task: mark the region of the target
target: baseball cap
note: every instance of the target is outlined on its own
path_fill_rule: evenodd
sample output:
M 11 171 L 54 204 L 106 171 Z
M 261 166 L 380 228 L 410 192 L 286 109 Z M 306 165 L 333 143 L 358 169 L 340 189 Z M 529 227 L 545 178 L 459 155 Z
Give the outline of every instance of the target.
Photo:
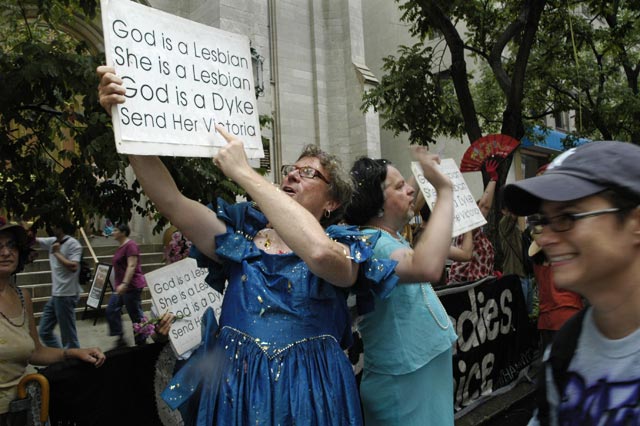
M 503 191 L 503 199 L 506 207 L 516 215 L 525 216 L 538 212 L 542 200 L 559 202 L 575 200 L 596 194 L 605 190 L 618 188 L 640 196 L 640 147 L 629 143 L 614 141 L 598 141 L 572 148 L 555 158 L 549 165 L 544 174 L 507 185 Z

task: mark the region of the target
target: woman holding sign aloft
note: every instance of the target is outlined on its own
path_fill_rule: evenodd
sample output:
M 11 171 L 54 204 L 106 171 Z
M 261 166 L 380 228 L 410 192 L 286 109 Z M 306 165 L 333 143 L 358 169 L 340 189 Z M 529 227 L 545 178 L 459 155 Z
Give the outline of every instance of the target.
M 162 395 L 171 407 L 186 407 L 197 397 L 195 408 L 187 412 L 201 425 L 309 424 L 320 425 L 358 425 L 362 423 L 358 394 L 352 368 L 342 349 L 352 341 L 351 324 L 344 291 L 355 283 L 359 275 L 370 278 L 359 281 L 359 285 L 370 285 L 374 291 L 387 292 L 395 283 L 391 278 L 392 262 L 374 262 L 371 248 L 380 233 L 365 237 L 354 227 L 330 226 L 339 221 L 352 192 L 352 182 L 341 168 L 338 159 L 312 146 L 307 147 L 295 164 L 282 166 L 283 183 L 277 188 L 250 167 L 241 141 L 218 126 L 216 130 L 227 141 L 214 160 L 223 173 L 243 187 L 254 202 L 229 205 L 222 200 L 212 209 L 183 196 L 159 158 L 151 156 L 129 156 L 130 162 L 146 194 L 156 206 L 197 248 L 199 266 L 209 266 L 208 283 L 216 290 L 225 292 L 219 328 L 210 309 L 205 313 L 203 342 Z M 101 104 L 108 110 L 125 100 L 122 82 L 110 67 L 99 67 Z
M 473 239 L 473 250 L 471 259 L 468 261 L 454 261 L 451 265 L 448 276 L 447 284 L 476 281 L 491 275 L 495 275 L 494 264 L 494 246 L 481 228 L 477 228 L 472 231 Z M 488 158 L 484 163 L 485 169 L 490 179 L 481 198 L 477 203 L 480 210 L 486 219 L 492 206 L 499 175 L 497 171 L 502 158 L 497 156 Z M 463 243 L 463 236 L 458 236 L 454 242 L 454 247 L 460 247 Z
M 413 156 L 421 165 L 425 176 L 437 192 L 437 201 L 425 228 L 416 238 L 412 247 L 399 233 L 413 216 L 416 191 L 390 162 L 363 157 L 356 161 L 351 170 L 356 186 L 355 194 L 345 214 L 348 223 L 358 225 L 366 233 L 382 232 L 374 248 L 377 259 L 391 259 L 397 262 L 395 273 L 400 282 L 387 299 L 375 299 L 375 310 L 361 317 L 359 328 L 364 344 L 364 371 L 360 389 L 366 426 L 453 425 L 453 396 L 452 345 L 457 337 L 447 314 L 429 282 L 438 281 L 449 251 L 453 222 L 453 190 L 451 180 L 438 169 L 439 156 L 429 154 L 425 147 L 412 147 Z

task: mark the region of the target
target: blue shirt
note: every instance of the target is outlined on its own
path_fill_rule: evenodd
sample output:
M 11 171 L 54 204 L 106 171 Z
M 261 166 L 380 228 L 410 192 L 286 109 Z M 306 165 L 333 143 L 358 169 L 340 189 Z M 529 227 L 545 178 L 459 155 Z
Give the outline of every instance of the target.
M 408 284 L 399 284 L 386 299 L 376 298 L 374 311 L 362 317 L 359 328 L 364 344 L 364 368 L 377 373 L 396 375 L 405 374 L 415 371 L 451 347 L 457 338 L 450 320 L 438 297 L 429 283 L 412 283 Z M 411 248 L 405 239 L 398 240 L 383 231 L 374 248 L 374 256 L 379 259 L 388 259 L 393 252 L 399 249 Z M 371 229 L 362 232 L 376 232 Z

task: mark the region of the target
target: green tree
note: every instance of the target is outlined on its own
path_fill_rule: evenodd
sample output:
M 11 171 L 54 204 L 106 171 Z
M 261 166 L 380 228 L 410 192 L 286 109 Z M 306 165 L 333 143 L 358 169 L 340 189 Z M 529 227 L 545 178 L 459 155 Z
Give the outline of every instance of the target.
M 640 107 L 638 79 L 640 68 L 640 3 L 628 1 L 583 1 L 523 0 L 506 2 L 490 0 L 411 0 L 402 3 L 403 20 L 411 24 L 411 33 L 418 41 L 413 47 L 401 46 L 397 55 L 384 58 L 384 75 L 379 86 L 365 95 L 363 108 L 375 108 L 380 112 L 384 127 L 395 132 L 408 131 L 411 142 L 423 144 L 434 142 L 439 135 L 458 136 L 466 135 L 472 141 L 488 133 L 500 132 L 520 139 L 545 116 L 575 110 L 577 130 L 571 135 L 599 139 L 617 139 L 640 143 Z
M 402 19 L 411 24 L 411 33 L 418 41 L 413 47 L 400 46 L 398 58 L 391 56 L 385 58 L 383 68 L 385 73 L 379 86 L 364 96 L 363 109 L 374 108 L 380 112 L 384 127 L 395 132 L 408 131 L 410 142 L 422 144 L 433 143 L 439 135 L 460 136 L 466 134 L 471 142 L 487 133 L 500 132 L 519 139 L 525 134 L 525 118 L 523 112 L 525 93 L 525 78 L 530 56 L 535 44 L 537 31 L 547 0 L 526 0 L 505 2 L 489 0 L 410 0 L 399 6 L 404 12 Z M 489 236 L 495 240 L 500 211 L 494 208 L 488 219 Z M 501 163 L 499 171 L 503 182 L 511 162 L 511 157 Z M 497 252 L 496 261 L 500 264 L 501 254 Z M 483 176 L 486 184 L 489 176 Z
M 538 102 L 529 102 L 532 111 L 541 114 L 545 112 L 575 111 L 577 134 L 597 140 L 620 140 L 640 144 L 640 90 L 638 77 L 640 70 L 640 3 L 636 1 L 590 1 L 570 2 L 567 8 L 564 1 L 542 16 L 537 45 L 533 52 L 529 70 L 527 100 L 545 99 L 546 107 Z
M 520 139 L 526 135 L 534 139 L 533 125 L 542 125 L 545 116 L 571 111 L 576 113 L 576 129 L 567 136 L 564 143 L 570 146 L 577 137 L 624 140 L 640 144 L 640 104 L 638 81 L 640 69 L 640 2 L 620 0 L 609 1 L 523 0 L 506 1 L 486 0 L 410 0 L 402 2 L 403 20 L 411 25 L 411 34 L 418 40 L 414 46 L 399 46 L 398 55 L 385 58 L 380 86 L 364 95 L 363 109 L 373 108 L 379 111 L 384 127 L 395 132 L 408 132 L 410 142 L 422 144 L 433 143 L 438 136 L 468 137 L 471 142 L 486 134 L 501 133 Z M 495 236 L 500 212 L 495 208 L 489 219 L 489 234 Z M 509 157 L 499 168 L 502 184 L 512 161 Z
M 116 153 L 110 118 L 98 104 L 95 69 L 104 59 L 91 54 L 86 44 L 73 38 L 62 30 L 75 19 L 92 20 L 97 14 L 96 0 L 42 0 L 35 2 L 10 0 L 0 2 L 3 11 L 0 22 L 0 97 L 3 101 L 0 106 L 0 208 L 12 217 L 35 221 L 39 227 L 62 217 L 85 224 L 92 215 L 106 216 L 115 221 L 128 221 L 133 211 L 158 218 L 157 232 L 162 229 L 167 221 L 158 215 L 151 204 L 141 202 L 141 189 L 136 180 L 130 187 L 125 178 L 127 158 Z M 204 202 L 213 200 L 219 196 L 231 200 L 242 190 L 218 172 L 209 159 L 162 158 L 185 196 Z

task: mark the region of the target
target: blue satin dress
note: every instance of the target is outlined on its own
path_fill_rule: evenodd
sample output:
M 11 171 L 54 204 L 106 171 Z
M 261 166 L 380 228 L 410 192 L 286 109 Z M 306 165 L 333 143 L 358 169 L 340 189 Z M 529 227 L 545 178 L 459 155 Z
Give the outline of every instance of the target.
M 199 425 L 362 425 L 358 392 L 351 364 L 343 351 L 352 341 L 351 321 L 344 289 L 334 286 L 312 274 L 304 262 L 295 253 L 269 255 L 256 247 L 252 238 L 267 225 L 267 218 L 250 203 L 228 204 L 219 199 L 217 216 L 227 224 L 227 233 L 216 237 L 217 255 L 224 261 L 220 265 L 199 253 L 195 255 L 200 266 L 208 266 L 210 271 L 207 281 L 213 288 L 222 291 L 228 279 L 219 326 L 210 310 L 205 314 L 202 345 L 178 372 L 163 393 L 163 398 L 173 408 L 188 406 L 190 422 Z M 392 272 L 396 262 L 374 260 L 372 249 L 380 234 L 364 235 L 355 227 L 331 226 L 326 229 L 327 236 L 348 246 L 353 261 L 360 264 L 360 277 L 356 291 L 361 309 L 370 310 L 374 294 L 384 298 L 395 286 L 397 280 Z

